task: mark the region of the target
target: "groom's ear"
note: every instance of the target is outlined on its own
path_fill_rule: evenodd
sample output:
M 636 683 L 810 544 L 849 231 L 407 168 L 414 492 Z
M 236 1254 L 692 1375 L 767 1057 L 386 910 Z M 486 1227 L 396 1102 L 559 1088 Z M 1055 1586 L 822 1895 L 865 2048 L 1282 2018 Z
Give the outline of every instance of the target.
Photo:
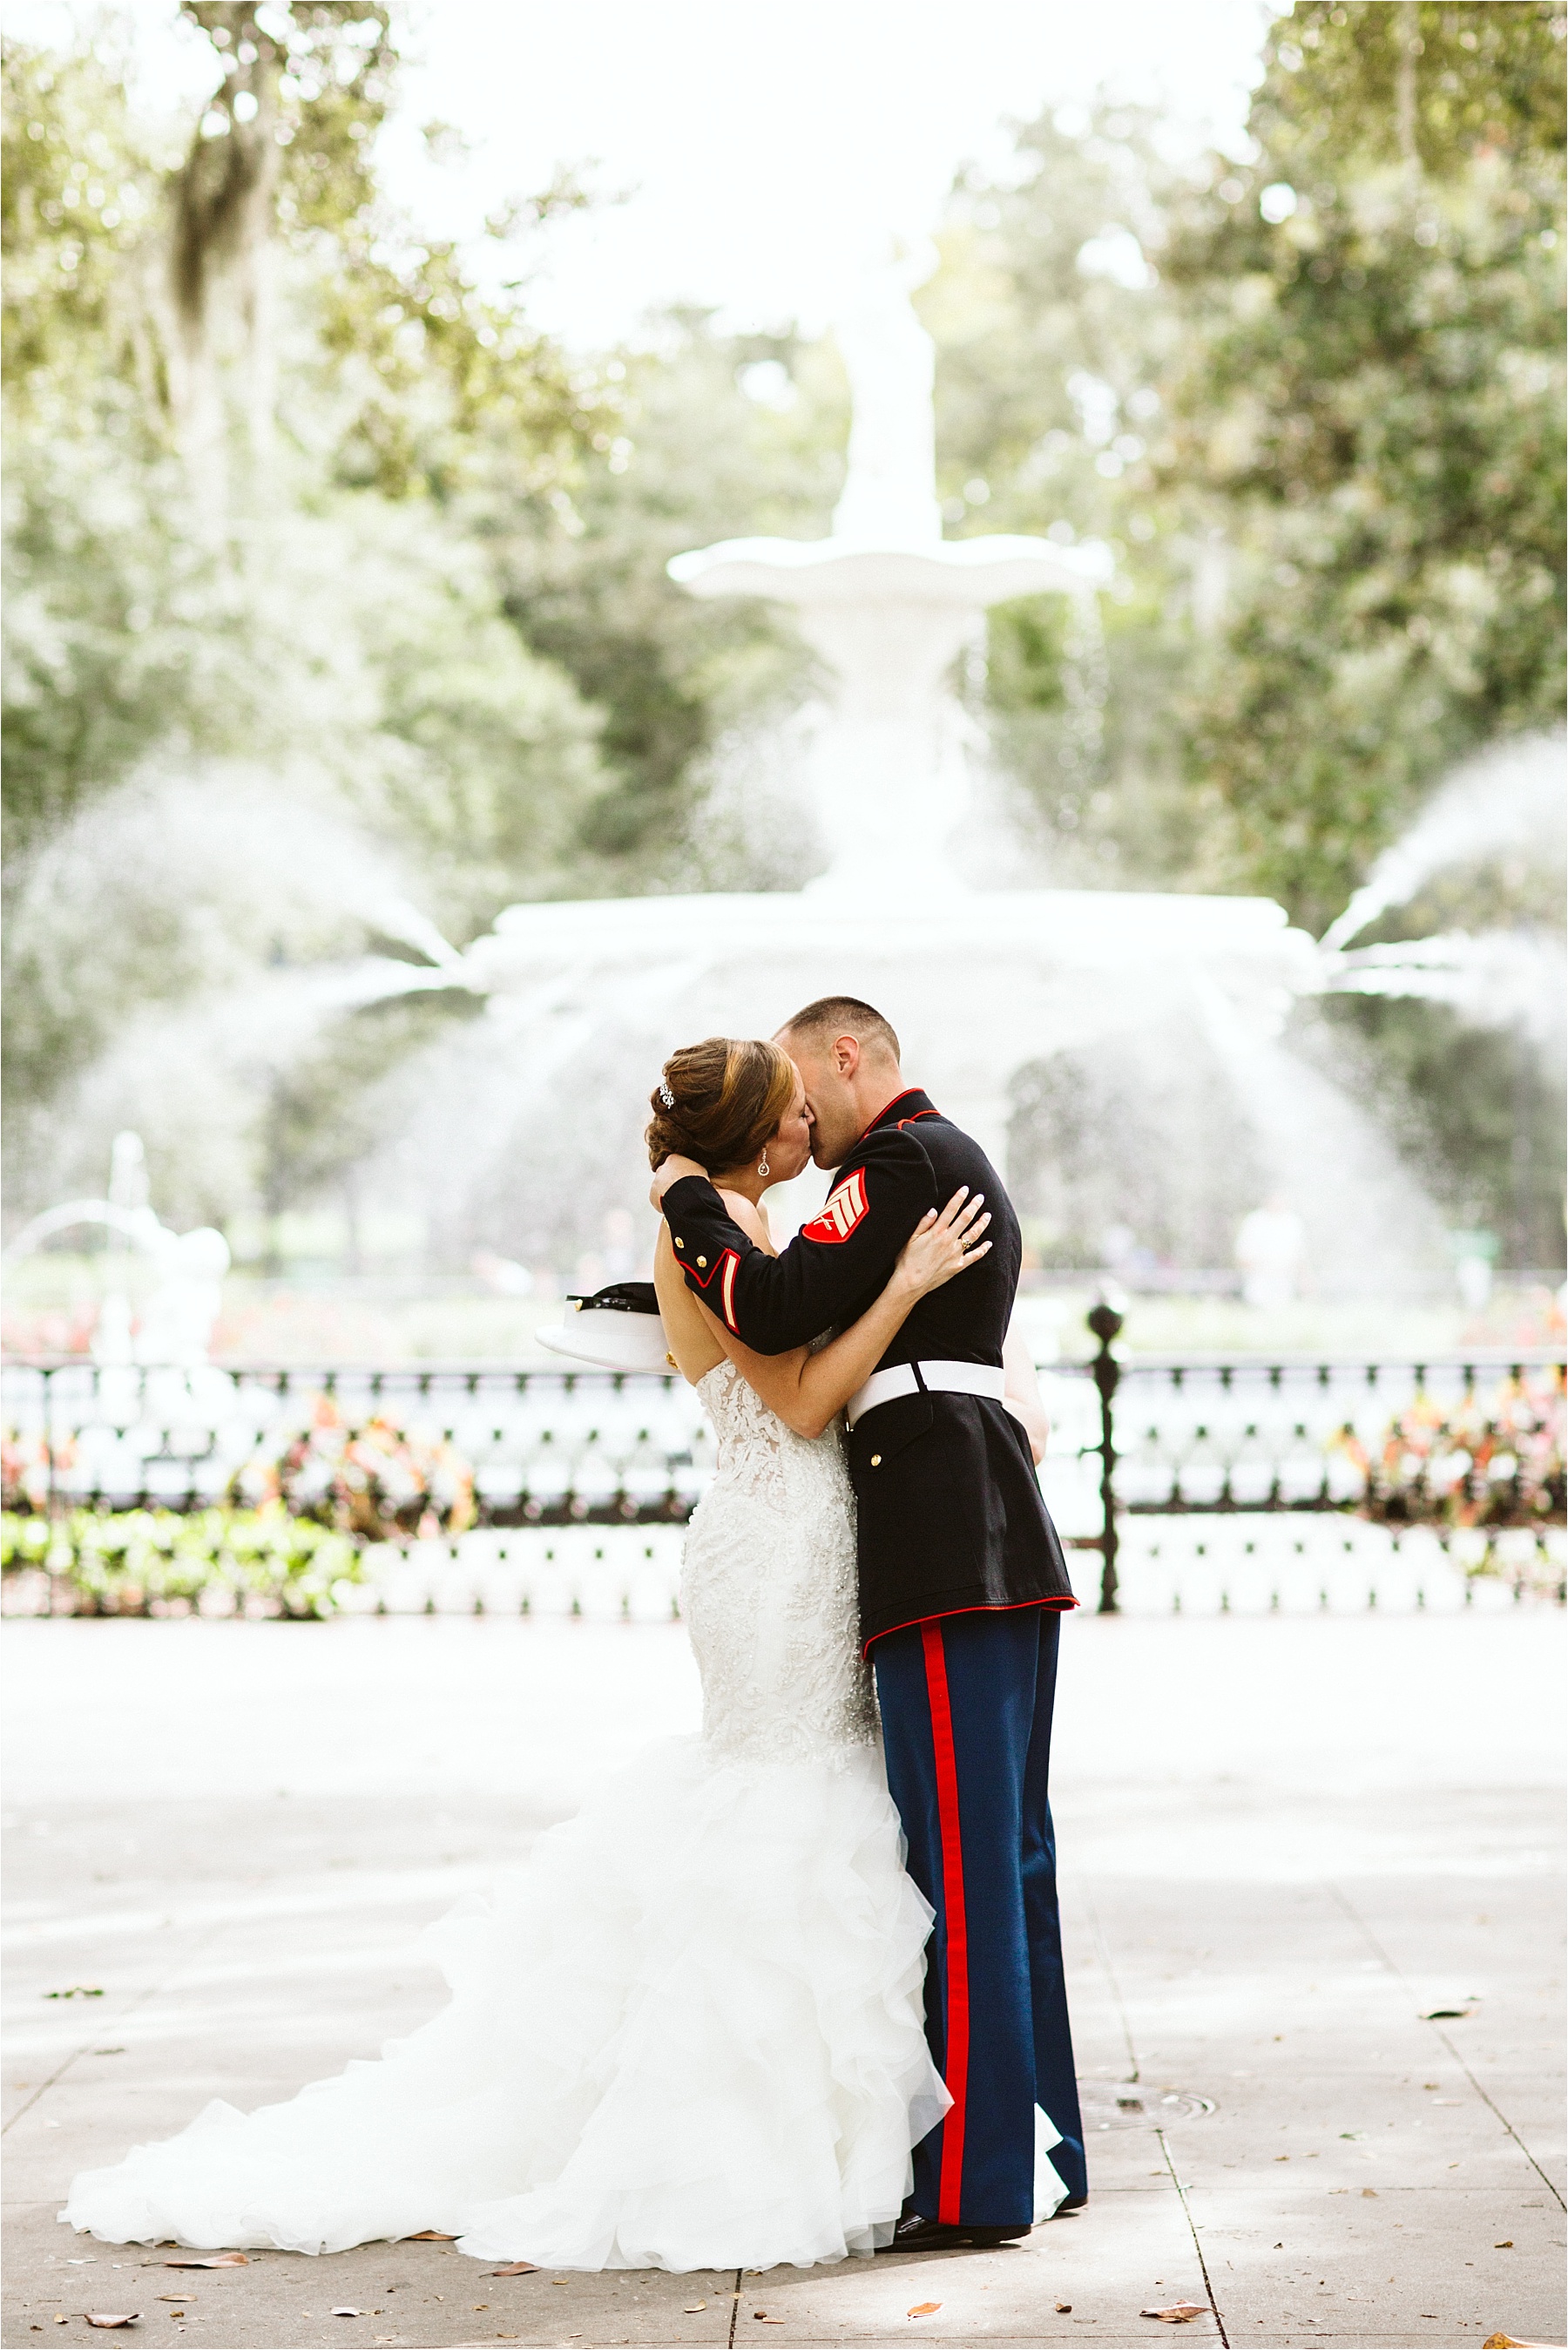
M 851 1034 L 836 1038 L 833 1048 L 835 1064 L 840 1076 L 847 1081 L 853 1081 L 860 1064 L 861 1051 L 859 1041 Z

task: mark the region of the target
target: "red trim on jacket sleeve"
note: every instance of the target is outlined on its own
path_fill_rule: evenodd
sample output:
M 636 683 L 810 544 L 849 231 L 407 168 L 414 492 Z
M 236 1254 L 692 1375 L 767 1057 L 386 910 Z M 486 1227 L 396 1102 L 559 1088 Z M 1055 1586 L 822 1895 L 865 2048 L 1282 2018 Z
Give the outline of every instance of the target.
M 740 1260 L 737 1251 L 724 1250 L 711 1269 L 704 1274 L 684 1258 L 677 1260 L 690 1284 L 700 1293 L 706 1293 L 716 1279 L 720 1284 L 718 1310 L 732 1335 L 740 1336 L 733 1307 L 733 1286 Z M 712 1300 L 703 1295 L 703 1302 L 712 1307 Z
M 942 1865 L 945 1980 L 944 2079 L 954 2104 L 943 2119 L 937 2219 L 943 2223 L 959 2224 L 961 2216 L 970 2044 L 970 2001 L 966 1905 L 956 1754 L 943 1639 L 939 1620 L 923 1628 L 923 1648 L 932 1731 Z

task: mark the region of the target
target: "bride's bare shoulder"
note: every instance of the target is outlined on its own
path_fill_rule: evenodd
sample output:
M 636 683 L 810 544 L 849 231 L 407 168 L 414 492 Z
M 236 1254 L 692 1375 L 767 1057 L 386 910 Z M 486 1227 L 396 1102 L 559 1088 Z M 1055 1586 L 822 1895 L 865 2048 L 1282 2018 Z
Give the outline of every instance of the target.
M 717 1186 L 730 1216 L 756 1243 L 770 1254 L 776 1253 L 764 1212 L 743 1195 Z

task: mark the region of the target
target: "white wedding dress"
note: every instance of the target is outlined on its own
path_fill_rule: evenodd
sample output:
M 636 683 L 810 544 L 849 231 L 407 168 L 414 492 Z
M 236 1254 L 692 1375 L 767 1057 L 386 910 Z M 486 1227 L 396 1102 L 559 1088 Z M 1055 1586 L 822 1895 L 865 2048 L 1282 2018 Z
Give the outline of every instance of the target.
M 720 1442 L 718 1472 L 689 1530 L 681 1602 L 704 1686 L 702 1736 L 661 1742 L 607 1781 L 576 1818 L 541 1836 L 526 1866 L 485 1901 L 466 1901 L 432 1930 L 453 1997 L 433 2021 L 369 2061 L 248 2116 L 215 2100 L 180 2135 L 74 2180 L 64 2219 L 105 2240 L 324 2252 L 433 2229 L 457 2235 L 462 2251 L 566 2269 L 749 2267 L 834 2261 L 888 2240 L 911 2178 L 910 2151 L 951 2102 L 930 2060 L 920 2020 L 929 1907 L 904 1871 L 899 1825 L 886 1787 L 870 1679 L 857 1649 L 854 1507 L 836 1432 L 809 1441 L 791 1433 L 725 1361 L 699 1384 Z

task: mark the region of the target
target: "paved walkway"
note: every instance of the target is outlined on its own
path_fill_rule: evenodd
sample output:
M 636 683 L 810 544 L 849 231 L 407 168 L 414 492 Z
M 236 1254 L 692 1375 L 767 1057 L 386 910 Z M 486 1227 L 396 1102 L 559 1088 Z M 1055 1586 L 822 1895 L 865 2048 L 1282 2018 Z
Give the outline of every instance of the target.
M 1563 1618 L 1552 1611 L 1493 1617 L 1094 1621 L 1067 1625 L 1058 1774 L 1068 1950 L 1095 2186 L 1089 2208 L 996 2253 L 858 2262 L 803 2273 L 499 2278 L 440 2244 L 380 2245 L 321 2262 L 273 2253 L 181 2282 L 158 2257 L 72 2238 L 53 2218 L 71 2172 L 178 2126 L 214 2093 L 244 2106 L 283 2095 L 421 2019 L 439 1992 L 407 1949 L 416 1928 L 570 1806 L 593 1769 L 695 1719 L 695 1679 L 678 1630 L 400 1619 L 328 1625 L 24 1622 L 8 1626 L 13 2039 L 5 2073 L 10 2245 L 5 2345 L 90 2339 L 85 2312 L 139 2310 L 143 2342 L 242 2345 L 742 2343 L 1130 2344 L 1168 2338 L 1140 2309 L 1198 2302 L 1192 2337 L 1256 2346 L 1563 2341 L 1556 1758 Z

